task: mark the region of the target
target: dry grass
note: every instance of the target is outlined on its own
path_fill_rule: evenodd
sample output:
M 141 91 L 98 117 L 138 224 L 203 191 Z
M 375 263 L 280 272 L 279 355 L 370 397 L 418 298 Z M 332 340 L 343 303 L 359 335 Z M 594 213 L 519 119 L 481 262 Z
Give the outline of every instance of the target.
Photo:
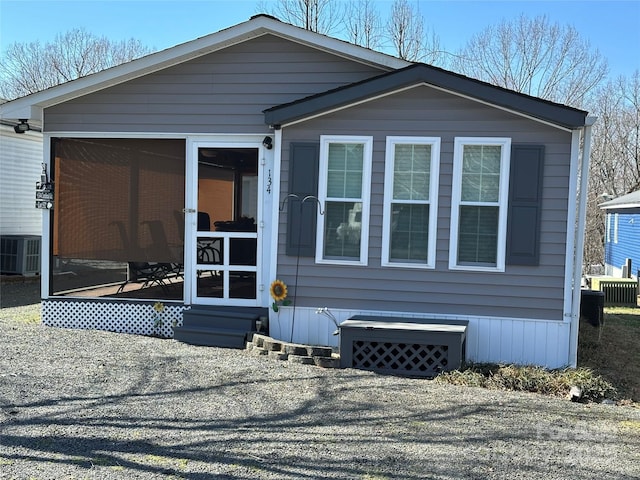
M 539 367 L 489 364 L 468 364 L 462 370 L 445 373 L 439 376 L 436 381 L 456 384 L 506 390 L 525 391 L 557 396 L 567 396 L 572 385 L 581 387 L 584 401 L 600 401 L 604 399 L 615 399 L 623 403 L 640 403 L 640 308 L 611 307 L 605 309 L 605 322 L 603 328 L 596 328 L 585 322 L 581 322 L 579 334 L 578 361 L 578 368 L 550 371 Z
M 618 398 L 626 401 L 640 402 L 640 308 L 624 307 L 606 307 L 605 312 L 605 319 L 604 326 L 599 329 L 585 323 L 581 325 L 579 334 L 578 366 L 591 369 L 613 384 L 618 391 Z
M 524 391 L 560 397 L 568 397 L 571 387 L 578 386 L 582 391 L 582 401 L 600 401 L 606 399 L 613 399 L 617 397 L 616 388 L 609 382 L 593 371 L 586 368 L 555 370 L 551 371 L 540 367 L 534 366 L 499 365 L 495 364 L 468 364 L 461 370 L 444 373 L 437 377 L 436 381 L 460 385 L 474 386 L 497 390 Z

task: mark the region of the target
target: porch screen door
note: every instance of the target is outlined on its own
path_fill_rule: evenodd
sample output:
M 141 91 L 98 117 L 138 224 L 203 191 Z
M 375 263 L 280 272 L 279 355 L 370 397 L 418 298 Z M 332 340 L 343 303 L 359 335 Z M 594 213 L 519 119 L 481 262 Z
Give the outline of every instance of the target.
M 259 234 L 258 203 L 259 168 L 258 164 L 259 148 L 241 145 L 237 147 L 196 145 L 197 165 L 196 185 L 197 189 L 197 211 L 191 213 L 197 215 L 197 224 L 192 240 L 192 271 L 188 273 L 192 280 L 192 303 L 199 304 L 253 306 L 258 304 L 258 287 L 260 276 L 258 261 Z

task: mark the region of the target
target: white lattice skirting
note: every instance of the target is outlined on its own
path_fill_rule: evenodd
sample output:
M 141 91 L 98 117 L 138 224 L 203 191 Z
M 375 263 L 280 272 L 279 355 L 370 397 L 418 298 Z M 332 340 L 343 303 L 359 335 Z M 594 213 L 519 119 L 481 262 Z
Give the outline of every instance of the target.
M 182 325 L 182 314 L 188 307 L 163 303 L 163 309 L 158 313 L 154 308 L 154 302 L 91 301 L 72 300 L 42 300 L 42 320 L 45 325 L 54 327 L 103 330 L 122 333 L 145 335 L 155 335 L 168 338 L 173 338 L 173 327 Z

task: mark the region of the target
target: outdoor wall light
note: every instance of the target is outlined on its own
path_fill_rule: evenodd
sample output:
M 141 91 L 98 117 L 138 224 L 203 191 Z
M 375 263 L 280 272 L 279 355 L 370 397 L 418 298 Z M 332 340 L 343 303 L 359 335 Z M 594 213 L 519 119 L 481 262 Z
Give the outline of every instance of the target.
M 273 148 L 273 141 L 271 137 L 267 136 L 263 139 L 263 141 L 262 143 L 265 148 L 269 150 Z
M 30 128 L 30 127 L 28 123 L 27 124 L 27 119 L 20 119 L 20 124 L 15 125 L 14 128 L 15 133 L 20 134 L 22 134 L 31 129 Z

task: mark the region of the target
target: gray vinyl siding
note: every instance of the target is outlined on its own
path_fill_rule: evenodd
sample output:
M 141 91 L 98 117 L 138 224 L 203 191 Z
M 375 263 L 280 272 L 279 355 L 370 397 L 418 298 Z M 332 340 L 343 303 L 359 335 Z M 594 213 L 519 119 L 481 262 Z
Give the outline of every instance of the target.
M 571 134 L 519 116 L 437 90 L 422 86 L 283 129 L 283 164 L 281 198 L 288 193 L 287 178 L 289 142 L 319 142 L 320 134 L 369 135 L 374 136 L 368 259 L 368 266 L 316 265 L 312 258 L 300 258 L 299 273 L 295 279 L 296 257 L 284 255 L 286 211 L 281 214 L 279 231 L 278 276 L 288 284 L 297 306 L 375 310 L 562 320 L 566 230 Z M 453 271 L 448 268 L 454 137 L 510 137 L 513 143 L 544 144 L 546 152 L 544 176 L 540 260 L 540 266 L 507 266 L 504 273 Z M 421 136 L 436 136 L 441 138 L 441 144 L 436 264 L 435 270 L 381 267 L 385 140 L 388 135 Z
M 104 132 L 224 133 L 242 134 L 267 132 L 262 111 L 275 105 L 289 102 L 339 86 L 369 78 L 383 71 L 271 35 L 265 35 L 182 64 L 45 109 L 45 131 Z

